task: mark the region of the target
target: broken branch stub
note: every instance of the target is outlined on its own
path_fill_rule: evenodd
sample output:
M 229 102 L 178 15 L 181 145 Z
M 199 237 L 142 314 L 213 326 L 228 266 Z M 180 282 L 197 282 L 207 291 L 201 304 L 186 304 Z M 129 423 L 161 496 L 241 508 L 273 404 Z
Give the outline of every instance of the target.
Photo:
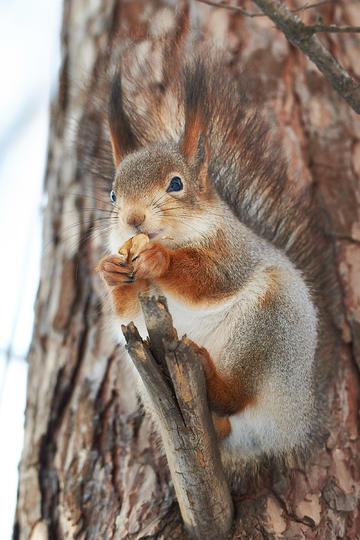
M 150 339 L 150 346 L 143 342 L 133 323 L 123 328 L 129 354 L 137 368 L 152 404 L 163 443 L 181 512 L 188 533 L 192 539 L 222 540 L 228 536 L 233 520 L 233 504 L 222 466 L 214 429 L 207 402 L 205 378 L 199 353 L 188 338 L 178 339 L 164 298 L 149 298 L 141 297 L 140 301 L 142 305 Z
M 153 297 L 148 297 L 139 295 L 139 298 L 150 340 L 151 348 L 154 354 L 155 359 L 162 367 L 167 374 L 167 369 L 165 361 L 165 352 L 164 341 L 176 341 L 178 337 L 177 333 L 173 326 L 172 318 L 168 310 L 165 298 L 161 296 L 156 299 Z

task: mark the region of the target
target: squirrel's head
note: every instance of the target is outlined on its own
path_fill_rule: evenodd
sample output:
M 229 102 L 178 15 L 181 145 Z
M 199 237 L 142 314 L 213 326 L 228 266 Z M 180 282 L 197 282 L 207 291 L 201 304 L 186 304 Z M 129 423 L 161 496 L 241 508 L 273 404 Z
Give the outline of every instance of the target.
M 185 108 L 185 130 L 179 142 L 157 143 L 140 147 L 122 106 L 121 85 L 118 79 L 114 81 L 110 103 L 109 118 L 112 148 L 116 172 L 112 190 L 110 195 L 114 205 L 113 224 L 110 236 L 111 247 L 114 251 L 126 240 L 138 233 L 143 232 L 148 234 L 150 239 L 169 244 L 184 244 L 200 241 L 215 232 L 218 213 L 213 210 L 219 206 L 217 194 L 208 177 L 209 151 L 199 109 L 192 107 Z

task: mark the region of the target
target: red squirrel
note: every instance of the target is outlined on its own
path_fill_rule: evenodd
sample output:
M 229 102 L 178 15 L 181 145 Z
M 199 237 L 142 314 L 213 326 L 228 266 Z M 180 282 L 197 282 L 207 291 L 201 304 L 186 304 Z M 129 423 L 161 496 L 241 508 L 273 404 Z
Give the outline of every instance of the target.
M 209 403 L 224 463 L 257 462 L 264 458 L 288 458 L 306 453 L 322 432 L 331 364 L 326 348 L 328 340 L 327 320 L 322 296 L 324 268 L 317 253 L 322 250 L 321 235 L 305 200 L 290 194 L 291 182 L 279 150 L 269 140 L 264 122 L 249 108 L 241 85 L 232 80 L 221 63 L 199 57 L 168 64 L 171 76 L 161 98 L 156 97 L 143 79 L 127 80 L 125 72 L 116 74 L 111 87 L 108 117 L 115 172 L 110 198 L 113 205 L 112 225 L 109 237 L 110 253 L 99 262 L 97 269 L 107 286 L 119 329 L 132 320 L 141 327 L 138 293 L 160 294 L 166 297 L 178 335 L 185 334 L 206 351 L 203 357 Z M 149 241 L 134 249 L 130 262 L 118 249 L 144 232 Z M 125 93 L 131 85 L 137 100 Z

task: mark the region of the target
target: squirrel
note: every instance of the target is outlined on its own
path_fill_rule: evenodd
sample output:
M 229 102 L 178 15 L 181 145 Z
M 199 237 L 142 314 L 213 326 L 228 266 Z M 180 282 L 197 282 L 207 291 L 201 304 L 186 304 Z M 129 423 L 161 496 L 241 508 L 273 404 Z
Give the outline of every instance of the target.
M 265 122 L 249 106 L 243 83 L 232 79 L 220 61 L 199 57 L 181 57 L 175 62 L 169 56 L 163 72 L 167 83 L 157 94 L 139 77 L 129 81 L 123 70 L 115 75 L 111 85 L 108 119 L 115 174 L 110 195 L 113 208 L 109 244 L 111 253 L 100 260 L 97 269 L 109 292 L 118 327 L 133 320 L 141 326 L 138 292 L 165 295 L 178 334 L 185 334 L 207 352 L 202 356 L 209 404 L 224 463 L 258 463 L 265 459 L 289 460 L 307 454 L 316 441 L 323 439 L 328 387 L 333 369 L 331 357 L 332 338 L 326 304 L 326 248 L 310 198 L 292 193 L 286 165 L 277 144 L 270 140 Z M 138 234 L 146 234 L 146 240 L 133 248 L 130 259 L 117 251 L 127 241 L 129 247 Z M 126 94 L 129 85 L 142 102 Z

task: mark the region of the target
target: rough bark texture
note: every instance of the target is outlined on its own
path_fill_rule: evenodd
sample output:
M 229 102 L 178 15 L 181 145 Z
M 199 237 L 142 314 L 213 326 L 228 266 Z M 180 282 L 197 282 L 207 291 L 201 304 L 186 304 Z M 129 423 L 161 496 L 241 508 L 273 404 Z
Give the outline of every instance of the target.
M 59 95 L 53 107 L 46 186 L 49 201 L 44 216 L 44 248 L 33 341 L 31 345 L 24 448 L 21 463 L 15 538 L 55 538 L 122 539 L 159 538 L 175 540 L 185 538 L 165 460 L 161 455 L 149 420 L 141 414 L 122 350 L 113 344 L 101 306 L 100 284 L 93 270 L 103 251 L 99 236 L 86 240 L 96 214 L 94 197 L 101 198 L 102 180 L 79 169 L 79 146 L 72 126 L 99 120 L 89 104 L 89 96 L 100 83 L 96 75 L 100 63 L 104 63 L 114 41 L 120 43 L 130 35 L 145 38 L 174 23 L 172 3 L 107 0 L 64 0 L 63 53 Z M 263 473 L 258 486 L 250 486 L 234 496 L 236 515 L 234 538 L 357 538 L 360 533 L 360 443 L 358 431 L 360 348 L 360 218 L 359 214 L 360 124 L 358 117 L 328 84 L 311 62 L 289 43 L 267 18 L 248 18 L 230 11 L 194 4 L 191 17 L 197 18 L 204 37 L 225 45 L 234 74 L 244 68 L 250 71 L 249 89 L 263 107 L 280 134 L 294 177 L 300 186 L 314 183 L 319 206 L 327 217 L 329 242 L 333 244 L 342 301 L 335 317 L 342 336 L 342 348 L 333 389 L 332 430 L 325 449 L 312 455 L 306 466 L 286 473 L 272 470 Z M 353 76 L 360 77 L 359 36 L 334 34 L 319 37 Z M 303 13 L 304 22 L 315 22 L 313 12 L 322 14 L 325 23 L 360 24 L 360 6 L 356 0 L 346 0 Z M 98 152 L 97 141 L 89 140 L 95 159 Z

